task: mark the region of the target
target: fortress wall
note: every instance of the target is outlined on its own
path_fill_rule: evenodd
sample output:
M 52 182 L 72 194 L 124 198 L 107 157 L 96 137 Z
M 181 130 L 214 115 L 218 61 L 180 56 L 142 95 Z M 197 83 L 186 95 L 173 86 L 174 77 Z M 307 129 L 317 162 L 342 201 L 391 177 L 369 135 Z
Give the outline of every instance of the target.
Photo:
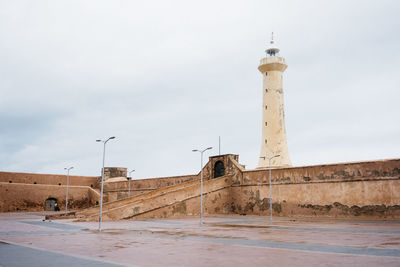
M 290 168 L 272 170 L 272 186 L 273 210 L 275 215 L 282 216 L 322 215 L 331 216 L 363 216 L 386 217 L 400 217 L 400 159 L 378 161 L 346 163 Z M 269 214 L 269 195 L 268 172 L 264 170 L 244 171 L 240 185 L 232 185 L 232 199 L 235 204 L 230 212 L 241 214 L 256 214 L 265 215 Z
M 45 210 L 45 203 L 47 198 L 55 198 L 61 211 L 65 210 L 66 186 L 35 184 L 0 183 L 0 212 L 19 211 L 41 211 Z M 89 207 L 94 203 L 99 200 L 99 198 L 94 190 L 87 186 L 69 186 L 69 194 L 68 205 L 69 209 L 80 209 Z
M 131 192 L 131 196 L 133 196 L 151 191 L 165 187 L 171 186 L 198 179 L 198 175 L 185 175 L 179 176 L 167 177 L 131 180 L 130 188 Z M 109 182 L 104 184 L 104 191 L 108 198 L 108 201 L 113 201 L 121 199 L 128 197 L 128 181 L 122 181 L 118 182 Z
M 284 168 L 280 169 L 272 169 L 271 173 L 272 179 L 272 183 L 288 184 L 297 183 L 339 182 L 378 179 L 400 179 L 400 159 L 389 159 L 387 160 L 383 160 L 359 162 L 341 163 L 310 166 Z M 242 180 L 239 182 L 243 185 L 249 185 L 258 183 L 262 181 L 265 182 L 268 178 L 268 169 L 258 169 L 245 171 L 244 170 Z
M 326 216 L 337 217 L 400 218 L 400 159 L 345 163 L 276 169 L 272 170 L 273 216 Z M 232 185 L 228 188 L 222 188 L 204 195 L 204 215 L 223 214 L 262 215 L 270 215 L 268 174 L 267 169 L 246 170 L 230 155 L 222 155 L 217 157 L 211 157 L 204 170 L 204 176 L 205 180 L 213 176 L 213 164 L 219 160 L 223 160 L 227 172 L 232 178 Z M 164 206 L 147 213 L 139 215 L 134 218 L 160 218 L 199 215 L 200 197 L 193 197 L 173 204 Z M 112 189 L 117 190 L 108 192 L 109 196 L 114 195 L 115 199 L 110 199 L 110 201 L 125 197 L 124 186 L 117 182 Z M 152 184 L 161 186 L 160 182 Z M 180 194 L 188 194 L 185 190 Z M 165 195 L 167 201 L 170 196 Z M 155 178 L 153 182 L 159 182 Z
M 272 186 L 272 192 L 273 212 L 274 216 L 306 216 L 319 215 L 336 217 L 359 216 L 388 217 L 400 217 L 400 202 L 398 198 L 400 187 L 400 181 L 365 181 L 334 183 L 302 184 L 284 184 Z M 232 213 L 240 214 L 269 215 L 269 189 L 268 185 L 259 186 L 232 186 Z
M 178 184 L 189 181 L 195 180 L 197 177 L 197 175 L 183 175 L 181 176 L 162 177 L 158 178 L 138 179 L 132 179 L 130 185 L 131 189 L 139 190 L 152 190 L 164 187 Z M 113 182 L 105 183 L 104 188 L 105 191 L 121 190 L 128 190 L 128 181 L 123 181 L 119 182 Z
M 35 182 L 38 184 L 57 185 L 61 184 L 62 185 L 66 185 L 67 179 L 67 175 L 47 174 L 22 173 L 10 172 L 0 172 L 0 182 L 9 183 L 13 183 L 34 184 Z M 69 180 L 69 185 L 78 186 L 93 186 L 93 188 L 98 188 L 99 177 L 91 176 L 76 176 L 70 175 Z
M 0 196 L 0 211 L 8 211 L 25 210 L 36 211 L 45 209 L 44 202 L 48 198 L 47 194 L 37 192 L 43 192 L 47 190 L 56 196 L 60 208 L 65 209 L 66 175 L 44 174 L 23 173 L 9 172 L 0 172 L 0 183 L 5 192 L 6 188 L 8 193 Z M 197 179 L 197 175 L 184 175 L 180 176 L 131 180 L 131 196 L 141 194 L 161 188 L 178 184 Z M 95 205 L 99 198 L 99 193 L 88 188 L 92 187 L 100 190 L 101 177 L 87 176 L 69 176 L 69 192 L 73 186 L 81 186 L 90 187 L 85 189 L 81 199 L 88 199 L 90 206 Z M 119 200 L 128 197 L 128 183 L 127 182 L 109 182 L 104 184 L 104 202 Z M 84 208 L 89 207 L 84 203 L 81 205 L 74 205 L 78 208 Z M 29 190 L 36 190 L 36 193 L 30 194 Z M 25 190 L 28 190 L 26 193 L 20 193 Z M 88 194 L 85 190 L 86 190 L 90 190 Z M 39 191 L 37 187 L 41 186 Z M 81 189 L 77 192 L 83 192 Z M 63 197 L 59 198 L 63 193 Z
M 385 160 L 284 168 L 272 170 L 272 192 L 274 216 L 322 216 L 343 217 L 366 216 L 372 218 L 393 217 L 400 218 L 400 159 Z M 204 195 L 204 214 L 238 214 L 269 215 L 269 198 L 268 169 L 245 170 L 232 155 L 223 155 L 215 157 L 210 157 L 210 161 L 204 167 L 204 177 L 206 181 L 213 176 L 213 166 L 219 159 L 224 161 L 226 174 L 231 178 L 231 184 L 228 188 L 224 187 Z M 2 172 L 0 176 L 4 182 L 0 182 L 0 211 L 15 211 L 16 209 L 43 210 L 45 200 L 49 197 L 57 197 L 61 209 L 64 209 L 65 195 L 65 186 L 56 184 L 57 179 L 66 179 L 64 175 L 19 174 Z M 163 188 L 177 186 L 183 183 L 200 179 L 200 174 L 180 176 L 133 180 L 131 184 L 131 196 Z M 184 200 L 169 204 L 142 216 L 161 217 L 192 215 L 199 215 L 200 197 L 191 197 Z M 99 193 L 89 187 L 75 186 L 72 192 L 76 207 L 85 207 L 86 203 L 95 204 L 99 197 Z M 128 193 L 128 182 L 105 182 L 105 202 L 126 198 Z M 95 181 L 96 177 L 79 178 L 75 176 L 76 180 L 71 179 L 72 183 Z M 19 182 L 8 183 L 9 177 L 17 177 Z M 166 194 L 165 197 L 181 198 L 181 195 L 170 195 Z M 55 183 L 51 185 L 42 184 L 38 181 Z M 37 184 L 32 184 L 33 179 L 37 180 Z M 182 194 L 186 194 L 185 189 Z
M 165 187 L 172 186 L 187 182 L 193 181 L 200 178 L 200 171 L 198 174 L 190 175 L 175 176 L 165 177 L 149 178 L 145 179 L 135 179 L 131 180 L 131 196 L 137 195 L 155 190 Z M 122 181 L 117 182 L 108 182 L 104 184 L 104 189 L 105 197 L 106 201 L 114 201 L 122 199 L 128 197 L 128 181 Z M 228 160 L 228 157 L 232 157 L 238 161 L 238 155 L 225 155 L 221 156 L 210 157 L 208 163 L 207 161 L 203 167 L 203 179 L 206 180 L 213 178 L 213 170 L 212 165 L 218 160 L 220 160 L 225 157 L 224 162 L 230 166 L 226 173 L 230 173 L 230 170 L 237 171 L 233 166 L 232 162 Z

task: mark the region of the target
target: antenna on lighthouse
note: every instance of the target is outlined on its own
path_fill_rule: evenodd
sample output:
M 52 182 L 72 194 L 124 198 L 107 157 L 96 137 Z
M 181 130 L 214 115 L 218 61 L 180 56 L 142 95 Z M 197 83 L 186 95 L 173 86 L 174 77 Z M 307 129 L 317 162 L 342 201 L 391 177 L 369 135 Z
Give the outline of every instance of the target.
M 274 37 L 273 32 L 272 32 L 270 44 L 270 47 L 264 51 L 270 56 L 275 56 L 278 52 L 279 54 L 280 49 L 275 46 L 274 41 Z

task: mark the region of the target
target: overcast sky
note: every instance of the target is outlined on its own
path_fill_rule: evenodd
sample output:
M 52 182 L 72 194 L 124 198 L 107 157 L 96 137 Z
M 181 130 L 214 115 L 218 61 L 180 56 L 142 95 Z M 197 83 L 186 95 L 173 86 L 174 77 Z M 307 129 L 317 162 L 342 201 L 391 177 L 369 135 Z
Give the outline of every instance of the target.
M 74 166 L 73 175 L 100 175 L 103 146 L 94 140 L 117 136 L 107 144 L 106 166 L 118 166 L 136 170 L 135 178 L 157 177 L 197 173 L 200 168 L 200 155 L 190 150 L 215 147 L 206 157 L 218 154 L 218 135 L 222 140 L 221 152 L 238 154 L 240 162 L 249 170 L 257 166 L 261 142 L 262 77 L 257 68 L 272 33 L 289 67 L 283 75 L 287 135 L 290 156 L 293 166 L 393 158 L 400 158 L 400 6 L 399 1 L 377 1 L 215 1 L 36 1 L 0 0 L 0 171 L 47 173 L 64 173 L 64 167 Z

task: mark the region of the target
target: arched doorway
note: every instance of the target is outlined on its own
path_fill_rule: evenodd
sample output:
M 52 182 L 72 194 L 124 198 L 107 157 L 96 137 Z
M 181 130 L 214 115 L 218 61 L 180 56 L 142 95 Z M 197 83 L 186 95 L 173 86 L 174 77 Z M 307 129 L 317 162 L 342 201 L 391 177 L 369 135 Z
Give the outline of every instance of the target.
M 217 161 L 214 166 L 214 178 L 221 177 L 219 176 L 223 176 L 225 175 L 225 171 L 224 164 L 222 161 Z
M 47 199 L 46 200 L 46 210 L 49 211 L 58 211 L 60 210 L 58 206 L 57 199 L 55 198 L 49 198 Z

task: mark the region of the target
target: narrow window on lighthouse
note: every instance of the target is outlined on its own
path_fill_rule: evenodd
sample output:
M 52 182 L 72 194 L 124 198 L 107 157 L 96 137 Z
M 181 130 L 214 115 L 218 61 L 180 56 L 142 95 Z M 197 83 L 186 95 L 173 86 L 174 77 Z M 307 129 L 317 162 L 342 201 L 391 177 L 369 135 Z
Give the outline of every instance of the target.
M 265 89 L 265 92 L 268 93 L 268 89 Z
M 267 110 L 267 105 L 265 105 L 265 109 Z
M 265 143 L 267 144 L 267 139 L 265 139 Z
M 265 122 L 265 126 L 267 126 L 267 122 Z
M 265 75 L 267 76 L 268 74 L 266 71 Z

